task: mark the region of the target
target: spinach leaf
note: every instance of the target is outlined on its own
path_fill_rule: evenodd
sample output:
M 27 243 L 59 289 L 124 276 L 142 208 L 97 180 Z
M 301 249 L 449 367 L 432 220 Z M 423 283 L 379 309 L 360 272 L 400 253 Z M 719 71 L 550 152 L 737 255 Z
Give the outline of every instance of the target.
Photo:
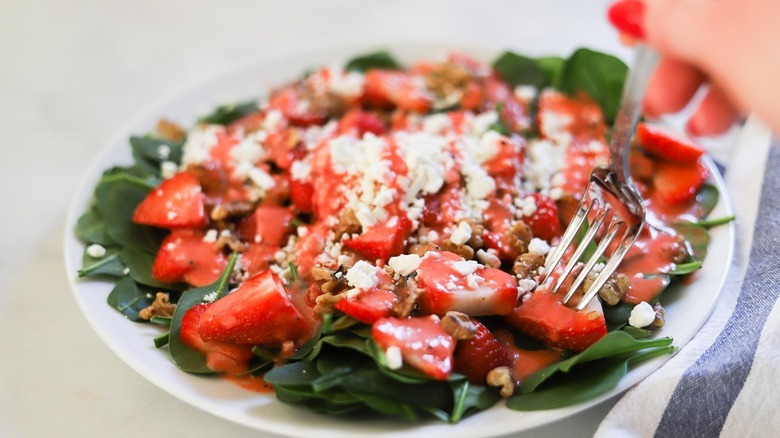
M 580 92 L 584 92 L 602 108 L 606 119 L 609 124 L 613 122 L 616 116 L 628 67 L 616 57 L 599 52 L 584 48 L 580 48 L 574 52 L 566 62 L 561 72 L 560 83 L 560 89 L 571 96 L 575 96 Z
M 354 71 L 365 72 L 371 69 L 385 69 L 396 70 L 401 69 L 401 65 L 388 51 L 380 51 L 358 56 L 353 58 L 346 63 L 345 69 L 349 71 Z
M 488 409 L 497 403 L 501 398 L 497 389 L 478 385 L 471 384 L 466 378 L 450 382 L 451 387 L 453 392 L 454 404 L 449 421 L 452 423 L 456 423 L 467 416 L 480 411 Z
M 689 222 L 677 222 L 671 226 L 687 243 L 689 252 L 694 261 L 703 261 L 707 257 L 708 247 L 710 241 L 710 237 L 709 233 L 705 227 Z
M 655 347 L 665 347 L 671 345 L 672 339 L 667 337 L 654 339 L 636 339 L 629 334 L 621 331 L 614 331 L 609 333 L 582 352 L 562 361 L 553 364 L 529 376 L 522 384 L 520 388 L 520 393 L 525 394 L 533 391 L 551 377 L 560 372 L 567 373 L 575 366 L 601 359 L 619 356 L 645 349 Z
M 624 302 L 620 302 L 614 306 L 604 305 L 603 308 L 604 316 L 608 327 L 613 326 L 617 326 L 614 328 L 620 328 L 627 323 L 634 305 Z
M 107 298 L 107 302 L 109 305 L 125 315 L 129 319 L 136 322 L 144 321 L 137 315 L 140 311 L 152 304 L 155 290 L 137 284 L 129 277 L 124 277 L 117 282 Z
M 563 58 L 556 56 L 547 56 L 545 57 L 541 57 L 536 59 L 537 64 L 544 73 L 547 79 L 547 86 L 551 86 L 555 88 L 560 88 L 560 84 L 563 68 L 566 62 Z
M 104 256 L 100 258 L 93 258 L 85 251 L 82 261 L 82 268 L 77 271 L 79 277 L 109 276 L 112 277 L 122 277 L 126 274 L 124 272 L 126 267 L 119 256 L 119 251 L 115 248 L 108 247 Z
M 674 269 L 666 273 L 669 275 L 686 275 L 696 271 L 700 269 L 703 263 L 699 261 L 694 261 L 688 263 L 680 264 L 676 265 Z
M 171 161 L 177 163 L 181 162 L 182 149 L 183 143 L 176 143 L 162 139 L 149 136 L 139 137 L 134 135 L 130 140 L 133 156 L 137 166 L 143 169 L 151 175 L 160 176 L 160 166 L 163 161 Z M 161 146 L 167 147 L 169 152 L 167 156 L 161 155 L 160 150 Z
M 504 81 L 514 87 L 520 85 L 530 85 L 539 88 L 543 88 L 551 83 L 551 79 L 541 67 L 538 61 L 512 52 L 504 52 L 501 56 L 494 61 L 492 67 Z
M 707 229 L 718 226 L 727 224 L 733 222 L 736 218 L 734 215 L 725 217 L 712 219 L 705 219 L 699 220 L 693 223 L 693 224 Z
M 76 234 L 78 238 L 87 243 L 95 243 L 105 246 L 109 246 L 116 243 L 110 236 L 107 231 L 105 219 L 95 203 L 89 210 L 78 219 L 76 229 Z
M 705 184 L 700 190 L 696 197 L 697 203 L 701 206 L 702 210 L 700 217 L 701 219 L 708 217 L 710 213 L 714 210 L 719 201 L 719 191 L 717 187 L 711 184 Z
M 199 123 L 212 124 L 227 125 L 239 119 L 258 111 L 258 105 L 256 101 L 250 101 L 248 102 L 236 103 L 220 106 L 212 113 L 202 117 L 199 119 Z
M 236 263 L 237 255 L 233 254 L 221 276 L 211 285 L 191 289 L 183 293 L 177 304 L 171 323 L 169 350 L 171 358 L 180 369 L 187 372 L 203 374 L 214 373 L 206 364 L 206 358 L 200 353 L 184 345 L 181 340 L 182 319 L 185 313 L 193 307 L 204 302 L 204 297 L 213 292 L 222 295 L 228 290 L 229 280 Z
M 118 172 L 104 176 L 100 181 L 95 192 L 98 207 L 104 215 L 108 234 L 119 244 L 126 247 L 133 247 L 155 253 L 161 244 L 164 231 L 151 227 L 136 224 L 131 220 L 136 207 L 148 194 L 155 185 L 148 180 L 136 177 L 125 172 Z
M 675 352 L 675 347 L 666 345 L 648 349 L 627 357 L 615 357 L 588 363 L 584 366 L 578 367 L 576 375 L 561 375 L 549 381 L 542 389 L 512 397 L 507 402 L 507 407 L 517 410 L 528 411 L 557 408 L 581 403 L 594 398 L 607 392 L 616 386 L 618 381 L 622 379 L 631 367 L 645 361 L 666 354 Z

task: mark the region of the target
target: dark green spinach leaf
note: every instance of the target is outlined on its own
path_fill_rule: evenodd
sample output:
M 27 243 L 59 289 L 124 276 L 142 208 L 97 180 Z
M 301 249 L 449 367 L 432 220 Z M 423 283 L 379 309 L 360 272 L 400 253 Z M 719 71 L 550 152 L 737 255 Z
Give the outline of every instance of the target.
M 108 277 L 124 277 L 126 267 L 119 256 L 119 251 L 115 248 L 107 247 L 105 256 L 98 258 L 93 258 L 85 251 L 82 261 L 82 267 L 78 272 L 78 277 L 110 276 Z
M 551 79 L 540 66 L 538 61 L 528 57 L 511 52 L 504 52 L 500 57 L 495 60 L 492 66 L 502 79 L 513 87 L 520 85 L 530 85 L 539 88 L 543 88 L 551 83 Z
M 559 88 L 571 96 L 575 96 L 580 92 L 584 92 L 602 108 L 605 118 L 610 125 L 615 119 L 622 93 L 624 81 L 629 68 L 619 59 L 607 54 L 584 48 L 580 48 L 574 52 L 566 62 L 561 73 Z
M 219 106 L 215 111 L 199 119 L 199 123 L 212 124 L 227 125 L 239 119 L 258 111 L 258 105 L 256 101 L 250 101 L 248 102 L 236 103 Z
M 345 69 L 349 71 L 355 71 L 364 72 L 371 69 L 383 69 L 396 70 L 401 69 L 401 65 L 388 51 L 380 51 L 372 53 L 358 56 L 351 59 L 345 64 Z
M 154 300 L 154 296 L 155 290 L 137 284 L 129 277 L 123 277 L 117 283 L 107 298 L 107 303 L 114 308 L 123 314 L 129 319 L 136 322 L 140 322 L 144 321 L 137 314 L 142 310 L 151 305 Z

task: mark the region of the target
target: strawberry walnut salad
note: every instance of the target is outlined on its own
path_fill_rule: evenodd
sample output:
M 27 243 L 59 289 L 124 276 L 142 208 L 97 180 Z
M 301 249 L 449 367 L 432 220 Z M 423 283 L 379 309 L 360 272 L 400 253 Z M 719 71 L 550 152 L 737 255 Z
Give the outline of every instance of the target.
M 659 298 L 667 285 L 698 270 L 707 251 L 708 228 L 733 219 L 705 219 L 719 198 L 716 188 L 706 183 L 708 172 L 700 160 L 704 149 L 663 127 L 641 122 L 630 157 L 631 171 L 649 209 L 648 225 L 618 270 L 582 312 L 560 303 L 567 290 L 554 294 L 537 282 L 548 254 L 557 243 L 578 202 L 593 167 L 606 164 L 608 127 L 615 113 L 627 67 L 610 55 L 580 48 L 568 58 L 531 58 L 508 52 L 488 65 L 459 54 L 403 67 L 386 51 L 358 57 L 343 65 L 320 68 L 300 79 L 272 90 L 265 101 L 222 106 L 188 130 L 162 119 L 152 134 L 130 138 L 135 164 L 106 170 L 95 189 L 95 203 L 78 221 L 77 235 L 87 244 L 80 276 L 116 280 L 107 302 L 131 320 L 163 325 L 165 332 L 153 341 L 185 372 L 222 375 L 248 389 L 274 391 L 279 400 L 333 415 L 369 411 L 412 419 L 431 417 L 452 423 L 504 400 L 511 410 L 540 410 L 580 403 L 610 390 L 633 365 L 674 351 L 670 338 L 650 336 L 665 323 Z

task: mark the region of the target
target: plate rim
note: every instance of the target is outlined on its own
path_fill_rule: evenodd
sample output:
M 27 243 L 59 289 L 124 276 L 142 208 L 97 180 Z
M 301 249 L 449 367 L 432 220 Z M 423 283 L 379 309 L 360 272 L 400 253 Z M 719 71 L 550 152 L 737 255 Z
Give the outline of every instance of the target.
M 294 51 L 275 51 L 251 62 L 233 65 L 208 78 L 178 87 L 146 106 L 100 148 L 100 152 L 91 160 L 70 201 L 66 218 L 63 244 L 65 268 L 71 290 L 82 314 L 101 340 L 128 366 L 159 388 L 184 402 L 218 417 L 253 429 L 299 437 L 303 437 L 315 430 L 322 436 L 363 436 L 367 432 L 383 436 L 407 436 L 413 431 L 404 426 L 391 431 L 352 430 L 356 423 L 341 419 L 337 422 L 350 426 L 346 429 L 334 429 L 326 431 L 296 424 L 267 423 L 258 417 L 237 416 L 230 409 L 190 398 L 188 392 L 173 386 L 164 373 L 151 373 L 138 363 L 137 352 L 121 348 L 99 323 L 96 315 L 92 314 L 81 290 L 85 284 L 101 285 L 107 295 L 113 282 L 91 279 L 79 279 L 76 273 L 84 245 L 75 235 L 76 221 L 89 205 L 99 175 L 105 169 L 101 165 L 110 159 L 119 153 L 129 156 L 128 137 L 150 120 L 165 116 L 164 109 L 191 95 L 197 95 L 200 90 L 236 74 L 258 69 L 280 61 L 300 60 L 315 51 L 340 54 L 339 59 L 383 48 L 396 55 L 413 51 L 446 53 L 449 49 L 482 54 L 483 60 L 514 48 L 500 48 L 457 42 L 396 40 L 384 43 L 370 42 L 366 44 L 347 45 L 343 44 L 300 48 Z M 400 424 L 428 433 L 445 429 L 453 437 L 485 437 L 530 430 L 576 414 L 621 394 L 632 386 L 655 372 L 674 355 L 669 355 L 654 359 L 631 371 L 643 370 L 643 375 L 637 378 L 625 376 L 615 389 L 592 400 L 573 406 L 529 413 L 510 410 L 500 405 L 491 409 L 504 409 L 518 416 L 519 427 L 480 429 L 477 435 L 473 430 L 436 422 L 420 422 Z M 724 268 L 717 281 L 716 290 L 695 327 L 685 336 L 675 337 L 674 344 L 683 349 L 709 319 L 722 292 L 732 267 L 736 241 L 736 225 L 732 221 L 728 226 L 719 228 L 718 239 L 726 239 L 726 254 L 720 257 Z M 734 215 L 731 198 L 722 176 L 708 154 L 705 161 L 714 183 L 721 194 L 715 211 L 721 210 L 724 216 Z M 125 319 L 108 306 L 104 299 L 100 302 L 120 320 Z M 289 407 L 294 415 L 305 408 Z M 125 150 L 117 151 L 116 146 L 123 143 Z M 259 88 L 257 95 L 262 95 L 268 90 Z M 271 396 L 271 403 L 287 406 L 277 401 Z M 307 66 L 300 61 L 301 71 Z M 168 356 L 163 357 L 175 367 Z M 480 418 L 482 412 L 470 418 Z M 187 374 L 175 368 L 175 372 Z M 330 424 L 332 417 L 326 417 Z

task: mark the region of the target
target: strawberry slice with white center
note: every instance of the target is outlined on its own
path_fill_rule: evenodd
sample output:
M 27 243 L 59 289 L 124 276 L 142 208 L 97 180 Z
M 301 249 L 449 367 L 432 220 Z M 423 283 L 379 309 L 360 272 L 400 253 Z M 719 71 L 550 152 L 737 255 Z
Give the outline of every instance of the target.
M 298 341 L 310 335 L 312 331 L 311 322 L 294 306 L 288 293 L 278 276 L 271 271 L 267 271 L 244 282 L 238 289 L 215 302 L 203 315 L 198 331 L 204 341 L 217 341 L 251 345 L 279 346 L 286 341 Z
M 637 140 L 642 148 L 661 158 L 673 161 L 688 163 L 694 163 L 704 154 L 705 149 L 699 145 L 692 139 L 685 135 L 676 131 L 669 127 L 663 125 L 650 123 L 639 123 L 637 126 Z
M 336 309 L 352 317 L 365 324 L 372 324 L 380 318 L 389 316 L 394 304 L 398 302 L 398 297 L 393 291 L 379 288 L 373 288 L 368 290 L 359 292 L 354 298 L 348 296 L 339 300 L 335 305 Z
M 448 311 L 458 311 L 471 316 L 490 315 L 504 315 L 510 313 L 517 303 L 518 295 L 516 278 L 496 268 L 486 268 L 474 261 L 467 261 L 459 255 L 445 251 L 428 251 L 417 271 L 417 281 L 423 292 L 417 301 L 421 311 L 442 316 Z
M 453 354 L 456 343 L 452 336 L 442 328 L 439 317 L 432 315 L 424 317 L 412 317 L 403 319 L 395 318 L 381 318 L 374 323 L 372 329 L 372 337 L 381 348 L 386 352 L 391 348 L 399 349 L 404 362 L 437 380 L 446 380 L 453 369 Z
M 153 189 L 137 207 L 132 218 L 135 223 L 165 228 L 175 228 L 198 227 L 206 225 L 207 221 L 204 204 L 204 196 L 197 176 L 189 172 L 181 172 L 162 182 L 157 188 Z
M 561 303 L 562 296 L 540 289 L 533 293 L 530 298 L 522 302 L 506 319 L 508 324 L 518 330 L 553 347 L 577 351 L 582 351 L 602 337 L 606 335 L 607 330 L 602 308 L 599 299 L 591 300 L 587 307 L 580 312 Z

